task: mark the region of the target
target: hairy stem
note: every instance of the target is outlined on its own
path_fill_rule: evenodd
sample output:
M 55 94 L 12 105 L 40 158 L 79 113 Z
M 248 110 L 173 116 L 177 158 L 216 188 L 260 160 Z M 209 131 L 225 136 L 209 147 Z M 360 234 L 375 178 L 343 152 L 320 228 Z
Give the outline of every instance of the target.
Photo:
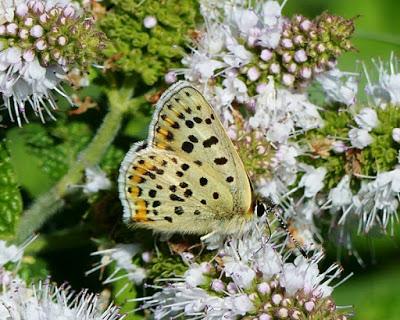
M 123 88 L 111 89 L 106 93 L 109 101 L 109 111 L 93 139 L 86 148 L 79 155 L 75 163 L 70 167 L 68 171 L 53 188 L 46 193 L 40 196 L 24 214 L 18 227 L 17 234 L 17 238 L 19 242 L 23 241 L 34 232 L 38 230 L 46 221 L 64 205 L 64 197 L 73 190 L 71 186 L 80 182 L 86 168 L 97 165 L 112 142 L 117 134 L 124 114 L 128 109 L 135 106 L 135 100 L 131 99 L 132 89 Z

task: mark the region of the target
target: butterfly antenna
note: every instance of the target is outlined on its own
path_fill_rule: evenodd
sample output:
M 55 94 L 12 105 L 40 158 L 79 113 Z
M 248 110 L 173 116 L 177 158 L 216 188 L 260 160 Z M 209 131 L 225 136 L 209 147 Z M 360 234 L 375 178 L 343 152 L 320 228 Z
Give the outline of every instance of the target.
M 308 259 L 307 253 L 306 252 L 300 244 L 294 237 L 291 231 L 290 231 L 286 222 L 281 216 L 280 213 L 282 210 L 277 204 L 273 203 L 268 199 L 264 198 L 263 200 L 265 207 L 265 211 L 267 214 L 271 212 L 274 214 L 280 225 L 282 229 L 284 229 L 287 234 L 296 247 L 303 256 L 304 258 Z M 268 228 L 270 229 L 269 226 L 268 224 Z

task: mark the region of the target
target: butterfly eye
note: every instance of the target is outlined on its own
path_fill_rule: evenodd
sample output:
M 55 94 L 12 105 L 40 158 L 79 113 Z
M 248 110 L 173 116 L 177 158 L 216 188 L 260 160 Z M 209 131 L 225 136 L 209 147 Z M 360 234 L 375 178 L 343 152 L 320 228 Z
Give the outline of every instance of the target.
M 266 211 L 265 208 L 264 204 L 263 204 L 259 202 L 257 204 L 256 212 L 258 217 L 259 217 L 263 216 Z

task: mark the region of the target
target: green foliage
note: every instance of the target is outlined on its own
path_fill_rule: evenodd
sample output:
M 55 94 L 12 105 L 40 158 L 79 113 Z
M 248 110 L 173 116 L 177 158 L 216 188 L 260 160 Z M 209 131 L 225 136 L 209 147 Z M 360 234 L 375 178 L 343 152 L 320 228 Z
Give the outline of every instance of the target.
M 147 0 L 144 5 L 140 0 L 112 0 L 113 7 L 99 22 L 101 28 L 106 34 L 110 41 L 104 52 L 106 56 L 112 64 L 111 68 L 121 71 L 128 75 L 140 75 L 143 81 L 148 85 L 152 85 L 160 79 L 170 68 L 177 67 L 185 51 L 189 31 L 194 28 L 197 12 L 197 4 L 195 0 Z M 154 16 L 157 20 L 157 24 L 154 28 L 146 29 L 143 24 L 143 19 L 147 16 Z
M 187 270 L 187 265 L 184 264 L 181 257 L 178 255 L 174 255 L 170 256 L 163 253 L 159 252 L 152 260 L 148 270 L 149 278 L 167 278 L 172 276 L 181 275 Z
M 8 236 L 13 234 L 17 222 L 22 211 L 22 199 L 16 177 L 9 154 L 4 141 L 0 143 L 0 195 L 1 193 L 0 202 L 0 237 Z

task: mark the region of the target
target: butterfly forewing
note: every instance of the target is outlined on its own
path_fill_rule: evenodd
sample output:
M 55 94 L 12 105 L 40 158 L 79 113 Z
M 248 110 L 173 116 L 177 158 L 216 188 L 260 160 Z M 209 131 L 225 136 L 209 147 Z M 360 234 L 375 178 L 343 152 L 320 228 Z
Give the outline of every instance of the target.
M 234 224 L 250 216 L 251 204 L 251 188 L 242 163 L 215 112 L 199 92 L 186 82 L 180 82 L 165 92 L 158 103 L 150 129 L 149 138 L 146 145 L 135 147 L 128 153 L 121 168 L 120 179 L 120 194 L 124 207 L 126 219 L 156 230 L 168 232 L 185 232 L 201 234 L 213 231 L 217 225 Z

